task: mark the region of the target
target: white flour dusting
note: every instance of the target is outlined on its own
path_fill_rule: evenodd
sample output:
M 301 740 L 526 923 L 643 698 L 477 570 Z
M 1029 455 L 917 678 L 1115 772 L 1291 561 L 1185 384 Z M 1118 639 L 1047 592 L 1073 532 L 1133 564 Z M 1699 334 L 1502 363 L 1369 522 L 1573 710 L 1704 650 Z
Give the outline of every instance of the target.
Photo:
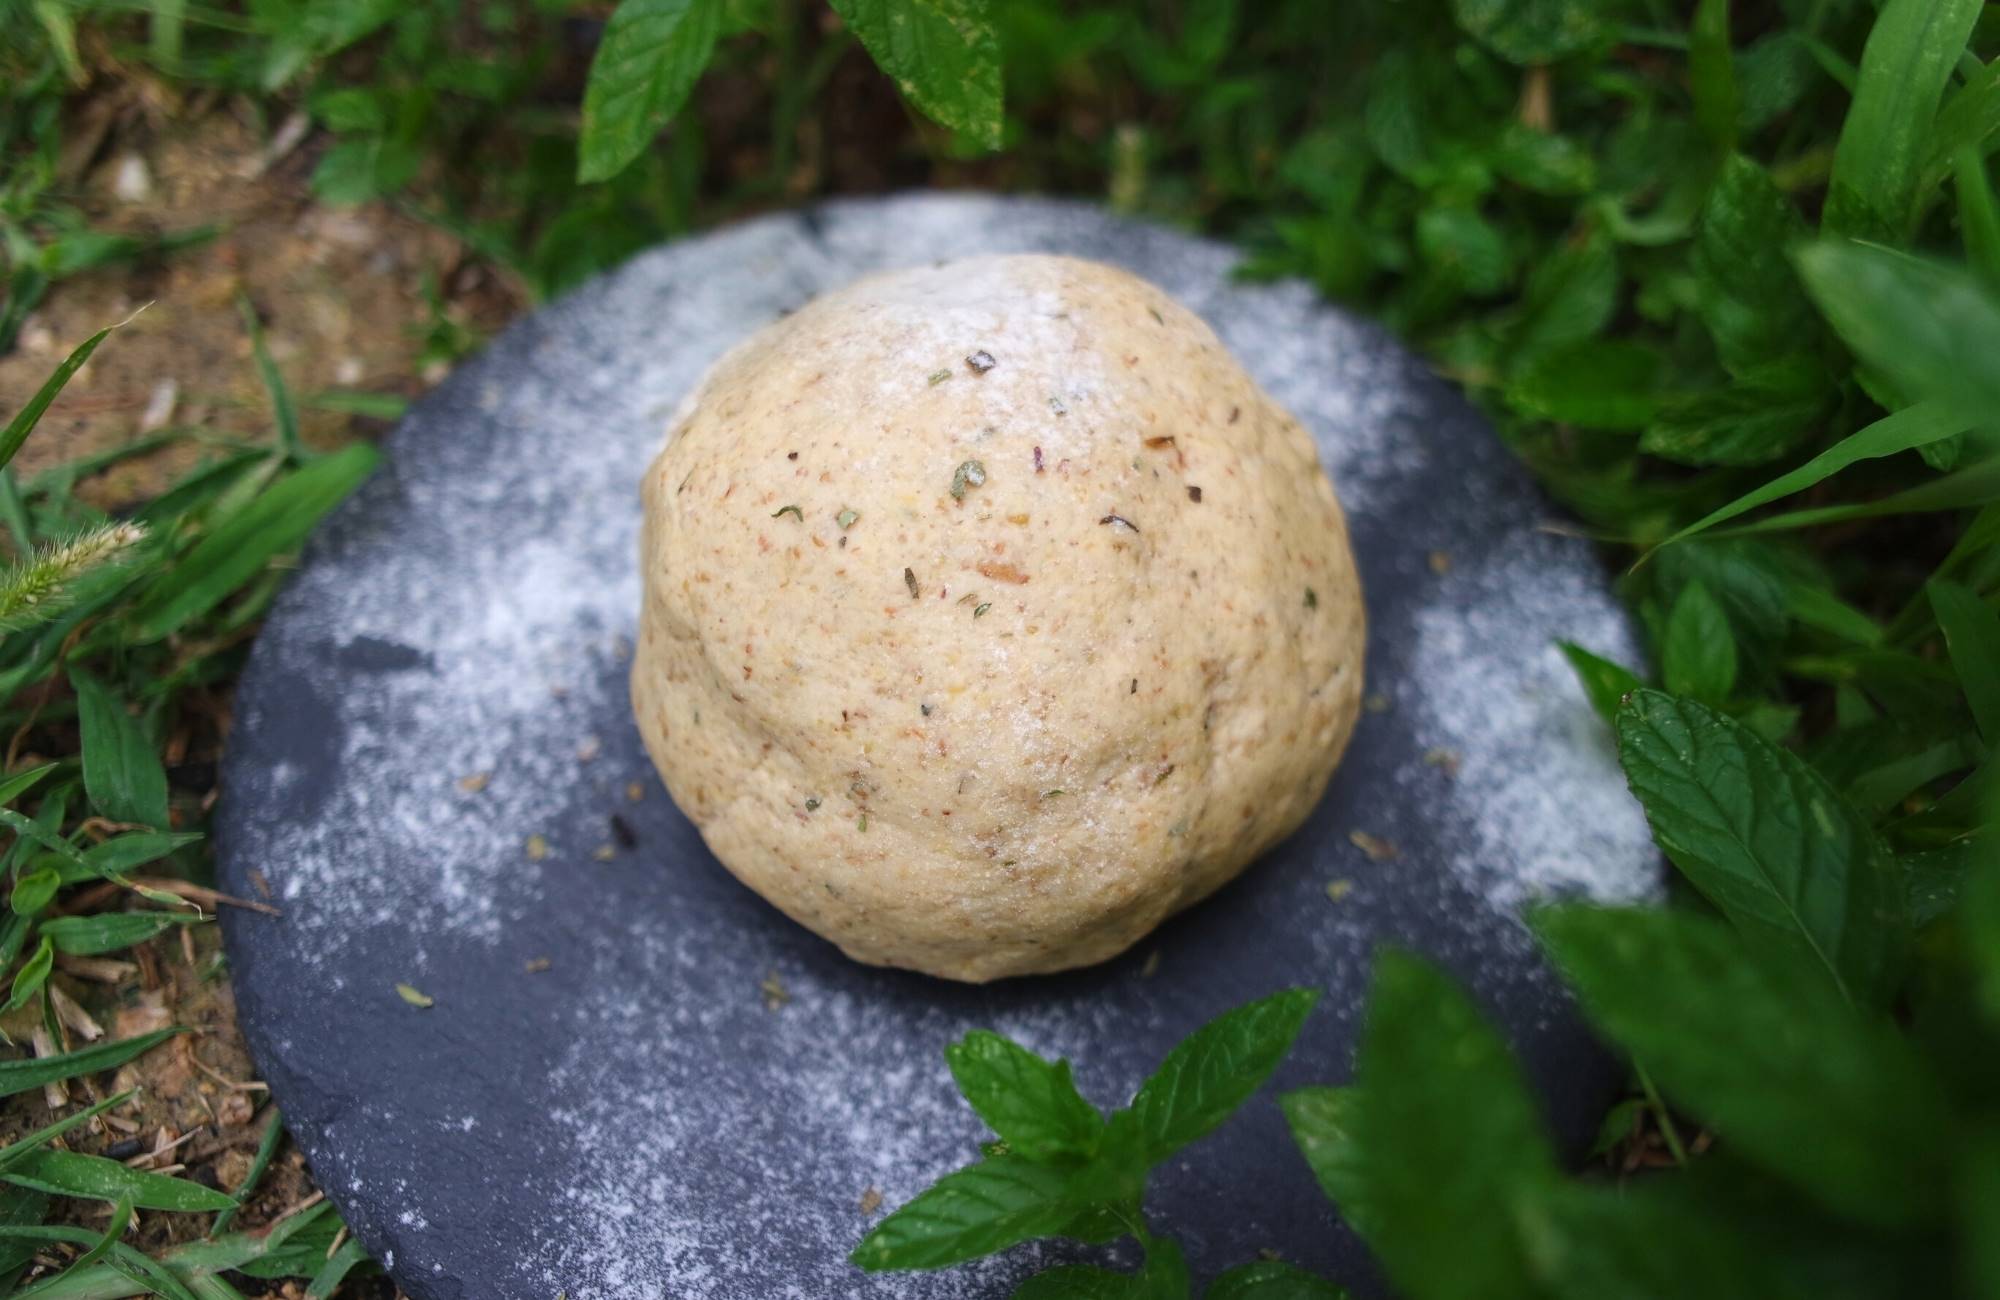
M 451 1033 L 453 976 L 479 953 L 514 954 L 574 910 L 604 824 L 578 825 L 577 806 L 617 806 L 629 781 L 664 799 L 631 739 L 608 730 L 623 708 L 622 658 L 636 618 L 637 481 L 678 401 L 721 350 L 778 313 L 863 272 L 973 252 L 1055 250 L 1125 262 L 1207 319 L 1255 377 L 1313 431 L 1363 549 L 1405 546 L 1404 520 L 1423 520 L 1433 395 L 1412 392 L 1407 361 L 1297 285 L 1237 286 L 1229 250 L 1060 205 L 935 198 L 829 208 L 815 233 L 783 218 L 746 224 L 647 256 L 609 283 L 530 322 L 548 331 L 463 374 L 406 422 L 391 472 L 364 491 L 364 525 L 341 527 L 286 594 L 260 652 L 238 725 L 270 759 L 231 771 L 225 872 L 263 871 L 285 905 L 283 958 L 305 980 L 401 1016 L 391 980 L 441 994 L 425 1031 Z M 416 1300 L 481 1299 L 452 1279 L 506 1260 L 523 1300 L 819 1300 L 841 1294 L 950 1300 L 992 1295 L 1020 1262 L 866 1284 L 842 1262 L 866 1224 L 857 1203 L 872 1186 L 891 1208 L 972 1153 L 980 1126 L 953 1094 L 938 1052 L 963 1026 L 963 1011 L 885 1002 L 797 963 L 777 969 L 791 1002 L 774 1012 L 748 1002 L 771 941 L 668 918 L 615 918 L 617 943 L 570 940 L 564 959 L 587 967 L 545 1060 L 517 1081 L 526 1095 L 551 1098 L 545 1124 L 527 1131 L 484 1122 L 444 1077 L 386 1107 L 341 1091 L 347 1063 L 295 1025 L 265 1036 L 253 1005 L 245 1015 L 272 1077 L 310 1080 L 328 1096 L 282 1099 L 325 1184 L 349 1190 L 341 1208 Z M 1502 981 L 1530 965 L 1501 916 L 1545 893 L 1631 900 L 1655 889 L 1656 858 L 1605 739 L 1549 642 L 1562 635 L 1630 662 L 1631 637 L 1586 548 L 1534 533 L 1532 502 L 1486 500 L 1511 539 L 1437 577 L 1412 566 L 1423 594 L 1369 589 L 1377 636 L 1409 649 L 1400 663 L 1370 663 L 1371 681 L 1394 705 L 1362 727 L 1392 730 L 1394 769 L 1335 777 L 1387 793 L 1374 834 L 1439 819 L 1445 860 L 1405 860 L 1406 888 L 1481 913 L 1463 928 Z M 1129 1081 L 1095 1069 L 1137 1013 L 1069 994 L 1000 1012 L 991 1026 L 1078 1064 L 1080 1084 L 1106 1103 Z M 534 1238 L 486 1244 L 464 1189 L 431 1185 L 425 1143 L 439 1143 L 494 1182 L 478 1196 L 535 1195 Z M 1336 908 L 1313 940 L 1333 1019 L 1349 1018 L 1376 934 Z M 343 694 L 313 707 L 339 721 L 326 750 L 290 737 L 290 711 L 337 680 Z M 1301 894 L 1245 904 L 1289 914 L 1326 904 L 1323 880 L 1301 879 Z M 1419 756 L 1432 748 L 1456 755 L 1455 792 Z M 357 952 L 403 951 L 395 971 L 357 965 Z M 707 1001 L 719 978 L 744 997 Z

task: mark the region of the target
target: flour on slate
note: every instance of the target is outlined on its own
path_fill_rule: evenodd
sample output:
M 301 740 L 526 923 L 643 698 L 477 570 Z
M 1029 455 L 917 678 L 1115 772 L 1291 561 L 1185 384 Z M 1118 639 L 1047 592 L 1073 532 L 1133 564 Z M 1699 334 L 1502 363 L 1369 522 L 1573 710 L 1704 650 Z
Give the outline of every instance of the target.
M 577 807 L 616 807 L 633 779 L 665 797 L 606 721 L 624 717 L 622 657 L 636 621 L 637 482 L 680 401 L 724 348 L 783 312 L 864 272 L 977 253 L 1065 250 L 1129 265 L 1208 320 L 1254 376 L 1310 428 L 1356 527 L 1425 516 L 1405 495 L 1440 454 L 1428 441 L 1438 394 L 1377 332 L 1327 311 L 1304 286 L 1232 284 L 1230 250 L 1061 204 L 938 198 L 827 206 L 811 229 L 788 217 L 752 222 L 661 251 L 526 323 L 504 373 L 476 361 L 405 422 L 385 476 L 365 488 L 359 518 L 396 525 L 335 527 L 274 614 L 239 728 L 278 753 L 295 695 L 340 682 L 342 695 L 314 706 L 337 722 L 333 758 L 284 758 L 233 773 L 232 800 L 271 813 L 231 832 L 284 904 L 285 957 L 325 989 L 451 1031 L 453 975 L 467 955 L 517 946 L 572 911 L 603 822 L 578 826 Z M 356 1229 L 417 1300 L 467 1296 L 451 1278 L 483 1228 L 427 1181 L 421 1146 L 440 1134 L 474 1162 L 520 1158 L 543 1177 L 535 1239 L 492 1243 L 525 1295 L 590 1300 L 815 1300 L 858 1293 L 844 1256 L 869 1224 L 858 1203 L 871 1186 L 889 1210 L 971 1155 L 981 1129 L 953 1091 L 939 1052 L 963 1021 L 943 1008 L 890 1007 L 807 969 L 779 969 L 789 1001 L 769 1013 L 755 1000 L 766 938 L 704 933 L 665 920 L 618 930 L 615 944 L 571 933 L 557 960 L 588 964 L 553 1057 L 521 1089 L 560 1099 L 532 1132 L 481 1122 L 440 1083 L 407 1091 L 395 1116 L 346 1095 L 286 1113 Z M 1413 537 L 1413 653 L 1400 681 L 1370 680 L 1394 705 L 1362 726 L 1399 728 L 1459 758 L 1455 778 L 1412 762 L 1375 832 L 1394 837 L 1401 819 L 1481 814 L 1448 834 L 1449 860 L 1400 862 L 1424 897 L 1468 912 L 1472 949 L 1519 903 L 1550 892 L 1629 900 L 1653 889 L 1656 859 L 1605 740 L 1549 642 L 1563 635 L 1630 663 L 1633 645 L 1586 548 L 1529 532 L 1518 503 L 1497 502 L 1515 541 L 1432 576 Z M 1086 1092 L 1116 1091 L 1092 1069 L 1121 1031 L 1101 1004 L 1072 997 L 993 1021 L 1043 1052 L 1074 1057 Z M 1373 940 L 1335 908 L 1313 937 L 1322 961 L 1310 976 L 1350 997 L 1322 1013 L 1346 1025 Z M 957 1300 L 991 1295 L 1022 1268 L 1011 1263 L 868 1282 L 868 1297 Z M 338 1074 L 307 1033 L 273 1042 L 277 1080 Z M 962 364 L 954 331 L 912 343 L 913 375 Z M 434 1010 L 411 1012 L 388 990 L 399 979 L 439 996 Z M 719 970 L 742 986 L 727 1005 L 675 993 L 715 987 Z M 351 949 L 404 953 L 396 970 L 358 970 Z M 754 1070 L 718 1065 L 717 1042 L 758 1054 Z M 726 1114 L 686 1100 L 741 1087 Z M 791 1277 L 769 1276 L 770 1242 L 783 1241 Z M 1325 906 L 1324 881 L 1302 880 L 1307 906 Z

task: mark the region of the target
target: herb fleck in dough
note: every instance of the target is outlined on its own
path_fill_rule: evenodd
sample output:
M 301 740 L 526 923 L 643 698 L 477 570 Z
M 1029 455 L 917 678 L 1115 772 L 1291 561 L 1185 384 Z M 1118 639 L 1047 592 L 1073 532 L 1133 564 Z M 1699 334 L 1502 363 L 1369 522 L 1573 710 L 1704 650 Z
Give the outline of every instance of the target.
M 1110 266 L 1056 256 L 982 257 L 862 280 L 761 330 L 722 359 L 686 400 L 644 482 L 643 607 L 631 689 L 642 736 L 671 793 L 722 862 L 751 888 L 858 960 L 973 981 L 1087 965 L 1120 953 L 1170 914 L 1207 896 L 1304 819 L 1340 759 L 1362 701 L 1363 609 L 1342 513 L 1305 430 L 1257 387 L 1201 321 L 1151 285 Z M 976 356 L 971 382 L 935 382 Z

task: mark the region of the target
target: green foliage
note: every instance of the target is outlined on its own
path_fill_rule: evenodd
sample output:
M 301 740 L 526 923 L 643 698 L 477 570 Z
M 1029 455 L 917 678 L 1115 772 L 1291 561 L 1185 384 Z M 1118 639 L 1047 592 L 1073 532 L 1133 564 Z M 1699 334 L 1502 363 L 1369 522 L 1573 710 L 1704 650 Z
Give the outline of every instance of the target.
M 1140 1300 L 1179 1300 L 1189 1294 L 1189 1277 L 1177 1243 L 1148 1232 L 1141 1205 L 1149 1170 L 1218 1126 L 1255 1093 L 1285 1056 L 1318 997 L 1317 991 L 1295 988 L 1227 1012 L 1189 1036 L 1142 1084 L 1130 1105 L 1105 1118 L 1077 1094 L 1066 1062 L 1053 1064 L 995 1034 L 978 1030 L 947 1050 L 947 1061 L 966 1099 L 1003 1140 L 981 1160 L 947 1175 L 879 1223 L 853 1251 L 853 1262 L 869 1271 L 936 1268 L 990 1254 L 1028 1240 L 1055 1236 L 1099 1243 L 1128 1233 L 1140 1241 L 1146 1261 L 1137 1275 L 1092 1268 L 1060 1268 L 1037 1276 L 1016 1293 L 1017 1300 L 1112 1297 Z M 1271 1288 L 1272 1300 L 1288 1293 Z

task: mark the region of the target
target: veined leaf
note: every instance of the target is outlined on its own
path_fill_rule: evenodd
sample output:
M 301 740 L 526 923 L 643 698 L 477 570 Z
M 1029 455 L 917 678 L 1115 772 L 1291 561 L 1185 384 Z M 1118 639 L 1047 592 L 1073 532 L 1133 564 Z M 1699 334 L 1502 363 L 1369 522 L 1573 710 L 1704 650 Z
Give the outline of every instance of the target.
M 210 1212 L 234 1207 L 234 1200 L 225 1194 L 192 1181 L 132 1169 L 114 1160 L 79 1153 L 44 1148 L 27 1154 L 9 1166 L 2 1176 L 8 1181 L 48 1193 L 113 1201 L 129 1199 L 140 1208 L 187 1212 Z
M 71 668 L 69 678 L 77 699 L 85 787 L 95 808 L 112 821 L 165 828 L 168 822 L 168 780 L 156 749 L 137 720 L 128 713 L 122 701 L 93 676 L 80 668 Z
M 1282 1061 L 1319 996 L 1318 990 L 1291 989 L 1246 1005 L 1216 1018 L 1177 1045 L 1139 1090 L 1130 1108 L 1138 1125 L 1146 1160 L 1152 1164 L 1213 1130 L 1252 1096 Z
M 590 70 L 583 102 L 583 124 L 578 147 L 580 182 L 603 181 L 623 170 L 640 153 L 679 110 L 713 54 L 725 7 L 722 0 L 622 0 L 608 22 Z
M 1853 99 L 1836 150 L 1822 228 L 1828 233 L 1871 238 L 1901 238 L 1914 195 L 1920 166 L 1943 91 L 1964 50 L 1985 0 L 1887 0 L 1868 38 Z
M 1909 395 L 1948 404 L 1967 422 L 1991 427 L 2000 408 L 2000 364 L 1991 341 L 2000 337 L 2000 300 L 1970 271 L 1879 248 L 1856 244 L 1823 243 L 1800 250 L 1796 259 L 1809 292 L 1842 338 L 1861 359 Z
M 965 1099 L 1010 1150 L 1031 1158 L 1044 1159 L 1066 1155 L 1084 1155 L 1094 1150 L 1105 1126 L 1101 1114 L 1076 1092 L 1067 1060 L 1052 1063 L 998 1035 L 985 1031 L 974 1031 L 945 1051 L 949 1067 Z
M 42 921 L 38 930 L 62 953 L 82 956 L 116 952 L 152 938 L 176 926 L 203 922 L 206 918 L 200 914 L 158 911 L 112 912 L 54 918 Z
M 1597 0 L 1453 0 L 1453 12 L 1461 28 L 1507 60 L 1521 65 L 1545 64 L 1581 51 L 1603 38 L 1606 30 L 1605 10 Z
M 1704 584 L 1697 580 L 1684 585 L 1674 603 L 1667 624 L 1662 653 L 1662 673 L 1667 691 L 1713 704 L 1726 699 L 1735 685 L 1738 669 L 1734 635 L 1724 610 Z
M 1738 373 L 1803 350 L 1814 334 L 1813 310 L 1788 259 L 1789 250 L 1807 237 L 1807 227 L 1796 206 L 1760 166 L 1734 154 L 1727 159 L 1704 208 L 1694 250 L 1694 266 L 1698 280 L 1698 310 L 1726 366 Z
M 1390 950 L 1378 955 L 1357 1062 L 1356 1177 L 1366 1210 L 1357 1226 L 1398 1288 L 1417 1296 L 1530 1294 L 1532 1272 L 1521 1230 L 1521 1212 L 1557 1174 L 1536 1104 L 1510 1052 L 1462 991 L 1444 974 L 1420 959 Z
M 1906 1225 L 1933 1219 L 1942 1209 L 1951 1109 L 1941 1085 L 1894 1026 L 1871 1010 L 1851 1006 L 1807 961 L 1788 948 L 1759 948 L 1757 939 L 1687 911 L 1562 906 L 1539 910 L 1531 922 L 1573 985 L 1589 1017 L 1639 1061 L 1677 1104 L 1728 1135 L 1734 1147 L 1833 1211 L 1872 1223 Z
M 1566 1182 L 1552 1189 L 1534 1212 L 1536 1259 L 1550 1294 L 1560 1300 L 1598 1300 L 1610 1296 L 1699 1296 L 1706 1300 L 1806 1300 L 1772 1260 L 1752 1230 L 1732 1222 L 1677 1186 L 1637 1186 L 1616 1189 Z
M 9 1096 L 41 1087 L 46 1084 L 114 1068 L 145 1053 L 166 1040 L 187 1031 L 179 1026 L 115 1041 L 102 1041 L 72 1052 L 51 1056 L 0 1062 L 0 1096 Z
M 1001 140 L 1003 86 L 1000 45 L 986 0 L 829 0 L 834 9 L 859 38 L 877 64 L 895 81 L 900 91 L 929 117 L 993 150 Z
M 1217 1277 L 1204 1294 L 1204 1300 L 1345 1300 L 1347 1293 L 1337 1286 L 1306 1271 L 1278 1261 L 1259 1261 L 1234 1268 Z
M 1013 1155 L 994 1156 L 949 1174 L 876 1225 L 852 1253 L 851 1261 L 866 1271 L 939 1268 L 977 1258 L 1030 1239 L 1058 1234 L 1083 1207 L 1074 1197 L 1070 1172 Z
M 1721 387 L 1686 394 L 1664 401 L 1659 416 L 1646 428 L 1639 446 L 1650 454 L 1688 465 L 1754 465 L 1769 462 L 1791 451 L 1813 432 L 1829 407 L 1832 391 L 1817 360 L 1800 354 L 1754 365 Z
M 1359 1089 L 1318 1086 L 1298 1089 L 1280 1098 L 1290 1130 L 1324 1194 L 1335 1204 L 1344 1219 L 1362 1236 L 1368 1236 L 1370 1216 L 1367 1175 L 1362 1166 L 1356 1128 L 1362 1110 Z
M 1891 992 L 1907 939 L 1906 904 L 1893 859 L 1880 839 L 1813 769 L 1730 718 L 1696 702 L 1642 689 L 1632 695 L 1617 719 L 1621 762 L 1662 848 L 1687 878 L 1725 913 L 1750 941 L 1800 953 L 1820 965 L 1836 988 L 1860 1001 L 1879 1001 Z

